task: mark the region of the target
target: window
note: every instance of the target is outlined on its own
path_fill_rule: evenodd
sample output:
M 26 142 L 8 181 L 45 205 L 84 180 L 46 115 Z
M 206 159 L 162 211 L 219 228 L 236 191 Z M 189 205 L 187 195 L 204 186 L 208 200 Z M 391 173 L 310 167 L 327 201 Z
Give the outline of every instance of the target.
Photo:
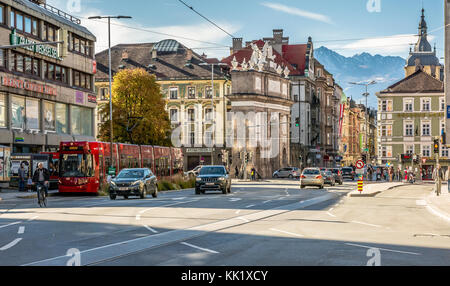
M 34 36 L 38 36 L 38 22 L 37 20 L 33 18 L 32 21 L 32 33 Z
M 414 99 L 404 99 L 404 112 L 411 112 L 415 111 L 413 109 Z
M 57 133 L 61 134 L 65 134 L 68 133 L 67 124 L 67 105 L 65 104 L 56 103 L 56 129 Z
M 43 107 L 44 105 L 44 129 L 50 131 L 56 131 L 55 118 L 55 103 L 48 102 L 44 102 Z
M 100 91 L 100 100 L 107 100 L 109 97 L 109 89 L 107 88 L 101 88 Z
M 6 123 L 7 117 L 6 113 L 7 111 L 6 104 L 7 106 L 6 99 L 6 95 L 2 93 L 0 93 L 0 127 L 6 127 L 7 121 Z
M 188 109 L 188 121 L 194 122 L 195 120 L 195 110 L 193 109 Z
M 382 125 L 381 128 L 381 136 L 384 137 L 392 137 L 392 125 Z
M 16 17 L 15 26 L 17 30 L 22 31 L 23 31 L 23 16 L 21 14 L 17 13 L 15 15 Z
M 423 145 L 422 148 L 422 157 L 431 157 L 431 146 L 429 145 Z
M 422 125 L 422 136 L 431 136 L 431 123 L 429 122 L 423 122 Z
M 449 149 L 444 146 L 442 146 L 441 149 L 441 156 L 444 157 L 448 158 L 449 156 Z
M 445 98 L 440 98 L 440 111 L 444 111 L 446 110 L 445 103 Z
M 11 102 L 12 119 L 11 117 L 12 128 L 26 129 L 25 128 L 25 100 L 23 97 L 19 97 L 13 96 Z
M 170 112 L 170 116 L 171 122 L 178 122 L 178 110 L 176 109 L 171 109 Z
M 420 111 L 431 111 L 431 99 L 429 98 L 423 98 L 422 101 L 422 110 Z
M 39 76 L 39 61 L 38 59 L 27 56 L 17 53 L 13 53 L 13 58 L 14 60 L 12 68 L 14 71 L 33 75 Z
M 191 99 L 195 99 L 195 95 L 196 91 L 195 87 L 189 87 L 188 90 L 188 98 Z
M 414 136 L 414 123 L 412 122 L 406 122 L 405 125 L 405 132 L 404 136 Z
M 34 130 L 39 130 L 40 128 L 39 120 L 40 116 L 39 111 L 39 100 L 29 99 L 27 97 L 26 102 L 26 123 L 27 129 Z
M 25 26 L 25 33 L 27 33 L 31 34 L 32 32 L 32 22 L 31 17 L 27 16 L 25 16 L 25 24 L 24 22 Z
M 92 50 L 91 48 L 92 42 L 86 39 L 79 37 L 76 35 L 72 34 L 72 42 L 71 49 L 72 51 L 83 55 L 90 56 L 92 55 Z
M 4 10 L 5 12 L 4 7 L 3 5 L 0 5 L 0 24 L 4 24 Z
M 74 70 L 73 73 L 73 86 L 87 89 L 92 90 L 92 76 L 88 74 Z
M 381 110 L 383 112 L 392 112 L 393 110 L 393 101 L 391 100 L 381 100 L 380 103 L 379 110 Z
M 213 119 L 213 110 L 210 108 L 206 109 L 205 110 L 205 120 L 208 121 L 212 121 Z
M 91 136 L 92 136 L 92 110 L 93 109 L 76 106 L 71 106 L 71 120 L 72 132 L 74 135 Z
M 6 65 L 6 52 L 5 54 L 4 49 L 0 49 L 0 67 L 5 67 Z
M 58 30 L 60 29 L 48 23 L 44 23 L 43 30 L 44 32 L 42 38 L 43 40 L 51 42 L 57 41 L 58 35 Z
M 384 158 L 392 158 L 392 146 L 382 146 L 381 149 L 381 157 Z
M 32 35 L 37 36 L 38 31 L 37 24 L 37 19 L 28 15 L 25 15 L 17 11 L 13 10 L 12 10 L 10 15 L 11 15 L 10 23 L 11 27 L 16 29 L 19 31 Z M 0 6 L 0 23 L 4 24 L 3 13 L 3 6 Z
M 15 70 L 19 72 L 24 72 L 24 60 L 23 56 L 19 54 L 15 54 Z
M 211 100 L 212 96 L 212 90 L 211 86 L 207 86 L 209 87 L 205 87 L 205 98 L 210 98 Z
M 406 150 L 405 153 L 411 155 L 415 154 L 414 153 L 414 145 L 407 145 L 405 149 Z
M 178 99 L 178 87 L 171 87 L 169 90 L 170 95 L 170 99 Z

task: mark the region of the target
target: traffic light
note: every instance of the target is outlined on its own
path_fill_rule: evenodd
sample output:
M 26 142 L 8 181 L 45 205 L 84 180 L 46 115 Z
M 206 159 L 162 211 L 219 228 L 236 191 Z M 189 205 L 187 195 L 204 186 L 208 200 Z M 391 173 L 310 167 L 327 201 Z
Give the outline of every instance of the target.
M 300 118 L 296 118 L 295 122 L 295 126 L 298 127 L 300 126 Z
M 245 163 L 247 164 L 249 161 L 249 153 L 245 153 Z
M 434 152 L 435 154 L 439 154 L 439 141 L 440 141 L 439 139 L 435 139 L 434 142 L 433 147 L 434 145 Z

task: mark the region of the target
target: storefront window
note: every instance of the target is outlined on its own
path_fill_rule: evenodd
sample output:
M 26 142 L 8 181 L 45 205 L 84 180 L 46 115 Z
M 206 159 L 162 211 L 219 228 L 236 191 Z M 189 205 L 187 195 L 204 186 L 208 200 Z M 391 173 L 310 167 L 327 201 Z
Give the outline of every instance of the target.
M 36 100 L 27 99 L 26 102 L 26 123 L 27 129 L 39 130 L 39 102 L 40 101 Z
M 55 131 L 56 130 L 55 123 L 55 104 L 50 102 L 44 102 L 44 126 L 45 130 L 51 131 Z
M 57 133 L 62 134 L 67 134 L 67 106 L 64 104 L 57 103 L 56 106 L 56 129 Z
M 5 94 L 0 94 L 0 127 L 6 127 L 6 118 L 7 120 L 6 114 L 7 110 L 6 105 L 6 98 Z
M 78 106 L 71 106 L 71 121 L 72 131 L 73 135 L 92 136 L 92 109 L 80 107 Z
M 12 99 L 12 128 L 16 128 L 25 129 L 25 99 L 21 97 L 17 97 L 13 96 Z

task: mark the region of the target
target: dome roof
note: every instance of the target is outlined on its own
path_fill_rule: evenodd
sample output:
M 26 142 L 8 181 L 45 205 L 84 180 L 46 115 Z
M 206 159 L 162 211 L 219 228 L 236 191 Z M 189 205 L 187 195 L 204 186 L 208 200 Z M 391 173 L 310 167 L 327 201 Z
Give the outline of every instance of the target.
M 411 54 L 407 60 L 407 66 L 415 66 L 416 64 L 416 59 L 420 59 L 420 65 L 425 66 L 440 66 L 440 64 L 439 60 L 434 53 L 411 53 Z

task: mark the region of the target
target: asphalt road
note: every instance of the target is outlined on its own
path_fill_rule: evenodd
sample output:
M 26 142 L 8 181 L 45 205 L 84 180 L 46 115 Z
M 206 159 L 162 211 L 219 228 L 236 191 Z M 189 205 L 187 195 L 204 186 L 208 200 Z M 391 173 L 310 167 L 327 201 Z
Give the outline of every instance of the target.
M 111 201 L 103 197 L 50 197 L 47 209 L 40 209 L 35 200 L 0 201 L 0 265 L 63 265 L 72 264 L 91 265 L 171 265 L 206 266 L 339 265 L 363 266 L 369 262 L 384 265 L 450 265 L 450 225 L 427 212 L 420 201 L 431 192 L 431 186 L 407 186 L 387 191 L 373 198 L 345 197 L 356 185 L 352 182 L 322 190 L 311 188 L 300 190 L 297 182 L 279 180 L 263 183 L 234 183 L 231 196 L 213 193 L 197 196 L 191 191 L 163 193 L 156 199 L 149 197 L 144 200 L 135 199 Z

